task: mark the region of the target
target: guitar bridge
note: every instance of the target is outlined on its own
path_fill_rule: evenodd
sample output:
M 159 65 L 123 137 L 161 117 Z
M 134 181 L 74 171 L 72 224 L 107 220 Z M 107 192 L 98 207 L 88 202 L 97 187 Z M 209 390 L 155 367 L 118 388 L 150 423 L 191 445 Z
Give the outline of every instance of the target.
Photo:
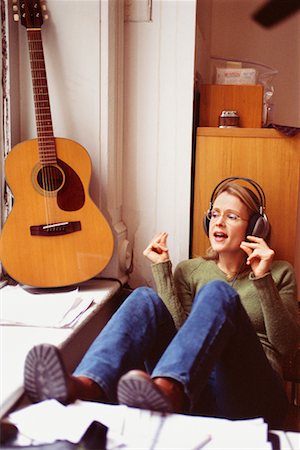
M 56 236 L 68 234 L 81 230 L 81 225 L 80 221 L 74 221 L 72 222 L 64 222 L 49 224 L 30 226 L 30 232 L 32 236 Z

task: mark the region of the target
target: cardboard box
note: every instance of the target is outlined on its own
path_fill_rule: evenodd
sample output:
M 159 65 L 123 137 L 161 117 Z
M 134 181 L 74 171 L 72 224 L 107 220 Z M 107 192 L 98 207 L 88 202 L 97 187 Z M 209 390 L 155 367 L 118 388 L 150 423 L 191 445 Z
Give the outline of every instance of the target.
M 207 84 L 205 85 L 200 85 L 200 109 L 199 114 L 200 126 L 205 127 L 218 127 L 219 123 L 219 116 L 223 110 L 237 111 L 239 118 L 239 127 L 256 128 L 262 128 L 263 106 L 263 85 L 227 85 Z
M 247 68 L 216 68 L 216 84 L 229 85 L 256 85 L 257 74 L 255 69 Z

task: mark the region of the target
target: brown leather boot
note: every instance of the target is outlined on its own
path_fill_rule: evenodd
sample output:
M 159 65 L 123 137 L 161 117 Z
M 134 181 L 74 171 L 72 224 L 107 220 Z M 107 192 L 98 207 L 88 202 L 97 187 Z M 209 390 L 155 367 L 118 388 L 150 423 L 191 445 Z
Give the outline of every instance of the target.
M 185 396 L 182 384 L 176 380 L 170 378 L 162 377 L 158 377 L 153 379 L 153 381 L 159 388 L 164 394 L 164 395 L 170 399 L 174 412 L 182 412 L 185 401 Z
M 25 390 L 29 397 L 34 402 L 39 402 L 48 399 L 54 399 L 64 404 L 69 403 L 77 399 L 98 401 L 105 400 L 104 393 L 98 385 L 98 384 L 86 377 L 76 377 L 68 374 L 59 350 L 53 344 L 38 344 L 31 349 L 28 354 L 25 361 L 24 376 L 24 384 Z
M 105 395 L 103 391 L 97 383 L 91 379 L 87 377 L 81 376 L 78 377 L 74 376 L 69 376 L 67 380 L 68 390 L 68 400 L 73 401 L 77 399 L 89 401 L 105 401 Z

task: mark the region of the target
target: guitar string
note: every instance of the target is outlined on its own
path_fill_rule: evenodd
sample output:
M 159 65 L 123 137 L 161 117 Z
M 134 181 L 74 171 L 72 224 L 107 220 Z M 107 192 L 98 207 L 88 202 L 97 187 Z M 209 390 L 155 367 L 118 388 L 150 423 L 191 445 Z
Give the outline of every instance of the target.
M 43 118 L 43 113 L 42 109 L 46 109 L 40 105 L 46 103 L 47 108 L 49 108 L 47 101 L 48 95 L 46 75 L 42 42 L 40 29 L 36 31 L 32 31 L 28 33 L 30 53 L 30 57 L 32 69 L 34 91 L 38 134 L 39 139 L 38 140 L 39 153 L 41 165 L 41 186 L 43 194 L 46 219 L 46 224 L 51 224 L 51 215 L 52 217 L 51 208 L 51 200 L 49 200 L 49 193 L 50 191 L 50 197 L 54 187 L 52 179 L 53 177 L 53 170 L 51 165 L 45 164 L 43 160 L 45 155 L 45 146 L 49 145 L 48 135 L 46 136 Z M 46 95 L 46 101 L 44 98 Z
M 38 121 L 39 133 L 41 133 L 41 128 L 43 133 L 40 140 L 40 145 L 43 147 L 39 150 L 45 152 L 45 147 L 48 143 L 45 143 L 45 131 L 42 125 L 44 123 L 42 119 L 43 111 L 42 113 L 40 103 L 44 102 L 44 98 L 45 92 L 44 94 L 45 85 L 43 85 L 43 75 L 45 78 L 45 73 L 42 73 L 42 71 L 45 72 L 43 65 L 43 57 L 42 44 L 41 39 L 36 41 L 37 46 L 36 50 L 37 54 L 37 65 L 39 70 L 40 71 L 36 73 L 38 81 L 42 83 L 42 87 L 38 86 L 39 92 L 37 100 L 37 107 Z M 50 176 L 49 170 L 49 166 L 47 164 L 42 166 L 43 182 L 43 192 L 47 194 L 45 196 L 47 207 L 49 203 L 48 198 L 48 193 L 51 188 L 49 184 Z M 40 37 L 40 33 L 38 33 L 38 38 Z M 41 61 L 40 65 L 39 67 L 39 61 Z M 40 46 L 38 45 L 40 41 Z M 39 97 L 42 96 L 42 99 Z

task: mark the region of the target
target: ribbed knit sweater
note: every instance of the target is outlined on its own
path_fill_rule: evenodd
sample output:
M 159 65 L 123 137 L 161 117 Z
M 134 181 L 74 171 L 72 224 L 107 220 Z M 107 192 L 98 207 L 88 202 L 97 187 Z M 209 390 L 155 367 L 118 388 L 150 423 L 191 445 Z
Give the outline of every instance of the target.
M 256 278 L 252 272 L 244 271 L 235 278 L 233 287 L 238 293 L 242 304 L 246 311 L 259 338 L 265 352 L 273 368 L 282 376 L 282 365 L 285 358 L 290 356 L 296 350 L 300 337 L 300 328 L 298 322 L 297 288 L 294 271 L 291 265 L 284 261 L 274 261 L 270 271 L 262 277 Z M 216 262 L 199 257 L 178 263 L 173 276 L 171 261 L 151 265 L 158 293 L 170 312 L 178 330 L 182 326 L 190 312 L 195 295 L 201 287 L 211 280 L 222 280 L 230 284 L 225 273 L 221 271 Z

